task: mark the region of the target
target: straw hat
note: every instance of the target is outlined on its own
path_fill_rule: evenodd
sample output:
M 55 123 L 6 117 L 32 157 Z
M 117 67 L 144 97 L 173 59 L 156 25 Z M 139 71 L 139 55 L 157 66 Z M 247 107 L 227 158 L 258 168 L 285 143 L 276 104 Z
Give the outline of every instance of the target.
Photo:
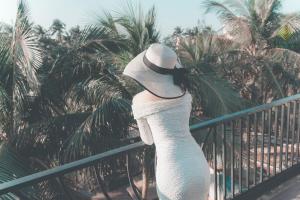
M 149 48 L 138 55 L 128 63 L 123 72 L 124 75 L 128 76 L 133 79 L 141 85 L 147 90 L 153 94 L 159 97 L 164 98 L 176 98 L 180 97 L 184 95 L 186 91 L 182 86 L 183 75 L 186 73 L 186 69 L 178 62 L 178 58 L 175 52 L 170 48 L 164 45 L 157 43 L 153 43 L 155 44 L 151 44 Z

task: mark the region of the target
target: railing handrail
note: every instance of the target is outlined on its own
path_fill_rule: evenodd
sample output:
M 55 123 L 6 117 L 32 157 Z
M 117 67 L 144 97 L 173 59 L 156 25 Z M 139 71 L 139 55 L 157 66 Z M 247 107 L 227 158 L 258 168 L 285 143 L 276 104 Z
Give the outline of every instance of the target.
M 77 170 L 87 167 L 92 166 L 92 165 L 97 163 L 102 160 L 111 156 L 115 156 L 124 152 L 129 152 L 136 149 L 142 148 L 145 144 L 141 141 L 139 142 L 138 142 L 121 147 L 114 149 L 95 155 L 75 161 L 59 166 L 46 170 L 29 175 L 13 180 L 0 184 L 0 195 L 6 194 L 8 192 L 36 183 L 46 180 L 49 178 L 57 177 L 71 172 Z
M 228 114 L 209 120 L 204 121 L 190 126 L 190 130 L 193 131 L 211 126 L 212 126 L 221 122 L 225 122 L 239 117 L 246 116 L 250 114 L 254 114 L 254 113 L 270 109 L 270 108 L 284 104 L 295 100 L 300 99 L 300 94 L 298 94 L 296 95 L 290 96 L 288 97 L 273 101 L 273 102 L 261 105 L 247 109 L 240 111 Z
M 50 178 L 58 177 L 71 172 L 77 170 L 94 165 L 100 161 L 105 159 L 111 156 L 115 156 L 124 152 L 128 152 L 136 149 L 144 147 L 146 145 L 141 141 L 114 149 L 92 156 L 82 159 L 68 163 L 63 165 L 29 175 L 13 180 L 0 184 L 0 195 L 5 194 L 13 190 L 16 190 L 32 184 L 40 182 L 46 180 Z M 190 131 L 193 131 L 211 126 L 218 124 L 218 123 L 228 121 L 240 117 L 255 113 L 260 111 L 267 110 L 275 106 L 278 106 L 295 100 L 300 99 L 300 94 L 299 94 L 288 97 L 274 101 L 270 103 L 258 106 L 229 114 L 209 120 L 198 123 L 190 126 Z

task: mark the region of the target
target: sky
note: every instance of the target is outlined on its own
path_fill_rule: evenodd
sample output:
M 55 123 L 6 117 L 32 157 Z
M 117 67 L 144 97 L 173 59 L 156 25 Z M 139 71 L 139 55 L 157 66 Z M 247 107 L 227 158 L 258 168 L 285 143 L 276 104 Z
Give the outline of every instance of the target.
M 136 3 L 140 2 L 145 11 L 153 5 L 157 8 L 158 28 L 161 32 L 163 36 L 170 34 L 173 32 L 174 27 L 179 26 L 184 27 L 182 28 L 192 27 L 198 24 L 211 26 L 217 30 L 221 27 L 220 24 L 215 15 L 209 14 L 204 15 L 204 10 L 201 5 L 204 0 L 27 0 L 30 11 L 31 19 L 36 23 L 48 28 L 54 19 L 61 19 L 67 26 L 67 30 L 73 26 L 78 25 L 84 26 L 84 25 L 93 23 L 96 17 L 102 15 L 103 11 L 118 12 L 122 11 L 127 2 L 130 1 Z M 12 24 L 15 18 L 16 8 L 18 0 L 0 0 L 0 21 Z M 300 0 L 283 0 L 283 6 L 282 10 L 284 13 L 300 11 Z

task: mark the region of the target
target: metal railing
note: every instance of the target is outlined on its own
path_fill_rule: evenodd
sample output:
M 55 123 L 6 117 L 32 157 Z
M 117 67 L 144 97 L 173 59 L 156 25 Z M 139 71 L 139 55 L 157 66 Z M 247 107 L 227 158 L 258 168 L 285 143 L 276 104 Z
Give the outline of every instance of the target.
M 254 199 L 260 195 L 267 189 L 277 184 L 282 180 L 299 173 L 299 167 L 300 111 L 300 94 L 289 97 L 270 103 L 223 116 L 193 125 L 190 128 L 191 132 L 198 143 L 204 143 L 202 147 L 213 171 L 213 191 L 211 194 L 214 200 L 229 199 Z M 129 186 L 133 192 L 132 199 L 141 199 L 141 191 L 136 185 L 134 180 L 135 172 L 133 171 L 132 154 L 145 148 L 144 142 L 137 142 L 132 144 L 73 162 L 57 167 L 0 184 L 0 195 L 4 195 L 8 193 L 19 194 L 21 189 L 35 184 L 54 179 L 58 179 L 62 184 L 64 176 L 75 171 L 87 168 L 94 168 L 96 179 L 106 199 L 111 199 L 109 192 L 105 185 L 103 177 L 99 172 L 98 164 L 110 159 L 116 159 L 117 156 L 125 157 L 127 175 Z M 73 199 L 72 195 L 69 194 L 68 189 L 63 187 L 65 193 L 67 198 Z

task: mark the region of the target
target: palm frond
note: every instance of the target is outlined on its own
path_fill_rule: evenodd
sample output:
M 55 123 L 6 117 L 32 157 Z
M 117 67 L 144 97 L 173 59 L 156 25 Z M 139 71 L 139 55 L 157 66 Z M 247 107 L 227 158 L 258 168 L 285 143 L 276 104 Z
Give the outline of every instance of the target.
M 127 2 L 127 6 L 117 19 L 118 24 L 122 26 L 126 32 L 127 37 L 127 41 L 130 49 L 129 50 L 133 57 L 135 56 L 147 48 L 150 44 L 158 41 L 159 37 L 159 33 L 156 29 L 156 12 L 155 7 L 152 7 L 145 15 L 140 3 L 138 6 Z
M 18 155 L 6 144 L 2 142 L 0 145 L 0 169 L 1 167 L 0 174 L 0 183 L 2 183 L 17 179 L 22 177 L 33 173 L 33 172 L 23 159 Z M 36 187 L 30 186 L 32 187 L 27 187 L 14 194 L 13 193 L 9 193 L 1 196 L 1 199 L 6 200 L 15 200 L 19 199 L 20 195 L 29 199 L 37 200 L 40 199 L 39 192 L 39 191 Z
M 17 150 L 23 153 L 24 156 L 29 156 L 37 158 L 42 159 L 46 157 L 51 159 L 59 157 L 59 155 L 63 153 L 61 149 L 63 146 L 63 142 L 69 137 L 75 133 L 76 129 L 92 114 L 89 112 L 79 112 L 77 113 L 69 113 L 59 116 L 50 117 L 45 119 L 36 120 L 35 122 L 31 123 L 21 130 L 17 137 L 14 139 L 13 143 Z
M 288 75 L 288 74 L 292 73 L 293 74 L 298 74 L 299 72 L 300 59 L 300 55 L 298 53 L 288 49 L 280 48 L 271 48 L 273 49 L 269 49 L 268 53 L 265 58 L 267 59 L 263 62 L 266 66 L 267 71 L 271 77 L 272 82 L 274 83 L 277 89 L 280 93 L 279 97 L 283 97 L 287 95 L 283 90 L 283 84 L 280 83 L 280 81 L 292 81 L 296 82 L 299 78 L 297 77 Z M 272 65 L 274 65 L 274 63 L 278 65 L 278 63 L 283 66 L 287 66 L 288 67 L 283 67 L 283 73 L 288 76 L 286 76 L 287 79 L 280 80 L 273 72 L 274 71 Z M 293 81 L 289 78 L 293 77 Z M 287 65 L 284 64 L 288 62 L 289 64 Z
M 195 97 L 195 102 L 201 106 L 206 116 L 214 117 L 230 113 L 236 111 L 240 110 L 246 107 L 247 102 L 241 98 L 238 92 L 233 90 L 231 85 L 226 81 L 221 79 L 213 74 L 207 74 L 203 75 L 194 75 L 191 77 L 192 83 L 192 91 Z
M 98 17 L 96 21 L 98 22 L 96 23 L 100 23 L 100 26 L 104 27 L 110 31 L 110 33 L 114 34 L 118 34 L 118 30 L 115 18 L 114 18 L 110 12 L 106 11 L 104 11 L 103 14 L 105 16 L 102 16 Z
M 89 105 L 86 109 L 93 111 L 69 138 L 66 145 L 66 150 L 67 154 L 66 159 L 69 160 L 76 159 L 80 157 L 89 155 L 97 152 L 98 153 L 109 148 L 109 145 L 115 145 L 120 144 L 120 139 L 125 137 L 127 134 L 127 130 L 129 123 L 131 120 L 130 112 L 131 106 L 129 100 L 131 96 L 118 78 L 113 75 L 108 73 L 109 74 L 102 74 L 97 78 L 90 78 L 83 82 L 76 85 L 69 94 L 69 98 L 79 105 Z M 98 145 L 93 144 L 97 141 Z M 100 142 L 103 146 L 99 146 Z
M 250 15 L 247 5 L 247 2 L 244 0 L 225 0 L 224 3 L 225 4 L 229 6 L 227 7 L 230 7 L 234 12 L 235 13 L 239 14 L 239 16 L 249 17 Z
M 267 25 L 268 24 L 276 24 L 279 18 L 279 10 L 281 7 L 281 1 L 279 0 L 266 0 L 260 1 L 256 0 L 255 2 L 256 6 L 256 12 L 260 19 L 261 23 L 261 27 L 263 27 Z
M 2 128 L 2 130 L 7 131 L 7 126 L 9 123 L 9 114 L 10 108 L 9 99 L 8 95 L 5 90 L 0 83 L 0 123 L 0 132 Z
M 36 73 L 37 69 L 41 66 L 42 60 L 42 52 L 40 48 L 38 43 L 38 39 L 35 34 L 32 25 L 29 21 L 28 17 L 29 11 L 25 2 L 22 0 L 19 2 L 16 20 L 14 28 L 13 36 L 12 45 L 11 49 L 13 62 L 20 70 L 25 76 L 32 90 L 37 91 L 39 84 L 38 77 L 37 79 Z
M 7 91 L 10 82 L 9 81 L 9 76 L 10 68 L 9 70 L 10 54 L 10 50 L 7 46 L 8 42 L 5 40 L 7 39 L 0 36 L 0 123 L 1 121 L 0 129 L 4 130 L 6 132 L 8 128 L 9 120 L 9 113 L 11 109 L 10 106 L 8 90 Z
M 157 31 L 156 26 L 156 10 L 154 6 L 152 8 L 151 7 L 145 17 L 145 27 L 147 31 L 148 37 L 146 37 L 150 40 L 149 42 L 150 44 L 153 43 L 157 42 L 159 39 L 160 33 Z
M 77 45 L 79 50 L 85 50 L 92 49 L 109 52 L 113 52 L 114 53 L 119 52 L 121 47 L 124 46 L 124 41 L 121 37 L 110 35 L 106 28 L 105 27 L 87 26 L 82 32 Z
M 218 15 L 219 19 L 225 22 L 229 22 L 238 18 L 238 16 L 228 7 L 223 4 L 218 2 L 219 1 L 210 0 L 206 0 L 208 1 L 204 1 L 203 5 L 206 10 L 205 13 L 214 12 Z
M 192 93 L 194 93 L 196 105 L 204 111 L 205 116 L 214 117 L 242 109 L 246 105 L 246 101 L 241 98 L 238 92 L 234 90 L 232 85 L 217 75 L 218 68 L 212 66 L 217 65 L 218 58 L 223 54 L 230 49 L 231 43 L 224 42 L 224 49 L 219 49 L 223 47 L 218 44 L 219 39 L 214 37 L 212 33 L 202 33 L 191 38 L 188 38 L 181 41 L 179 49 L 179 56 L 181 61 L 190 71 L 190 79 L 192 83 Z
M 8 88 L 9 84 L 10 70 L 11 60 L 11 56 L 10 51 L 8 38 L 6 36 L 6 32 L 4 35 L 0 36 L 0 83 L 6 88 Z
M 268 76 L 270 77 L 269 80 L 270 80 L 274 83 L 275 87 L 274 86 L 276 92 L 277 90 L 279 94 L 280 99 L 281 98 L 284 98 L 285 96 L 281 85 L 278 80 L 278 76 L 277 78 L 275 74 L 274 74 L 272 66 L 266 63 L 264 63 L 264 68 L 265 70 L 263 71 L 266 71 Z
M 286 59 L 288 58 L 288 59 L 293 61 L 294 64 L 295 62 L 295 66 L 299 66 L 300 64 L 300 55 L 296 52 L 288 49 L 276 47 L 277 48 L 270 48 L 268 51 L 268 55 L 266 55 L 275 61 L 280 62 L 281 62 Z
M 131 104 L 127 100 L 113 96 L 102 102 L 101 106 L 96 109 L 69 138 L 66 144 L 65 151 L 65 161 L 75 160 L 83 157 L 92 155 L 121 145 L 121 139 L 125 137 L 128 133 L 127 127 L 131 121 L 130 112 Z
M 123 37 L 115 34 L 111 35 L 109 30 L 105 27 L 101 26 L 92 25 L 90 26 L 86 26 L 80 33 L 79 37 L 74 41 L 73 40 L 70 47 L 67 52 L 66 52 L 60 57 L 57 60 L 54 64 L 51 70 L 51 73 L 59 73 L 62 69 L 58 67 L 62 66 L 69 67 L 73 67 L 73 69 L 67 69 L 77 71 L 76 67 L 82 67 L 86 63 L 90 63 L 94 60 L 97 55 L 99 63 L 105 61 L 110 61 L 113 57 L 113 55 L 120 52 L 124 48 L 126 43 Z M 63 62 L 74 62 L 74 66 L 67 65 Z
M 78 84 L 73 92 L 73 94 L 71 98 L 78 102 L 83 100 L 84 104 L 86 104 L 90 105 L 101 106 L 102 104 L 103 103 L 107 101 L 107 98 L 109 98 L 113 96 L 128 99 L 130 99 L 130 95 L 124 87 L 119 82 L 119 80 L 114 77 L 109 77 L 109 75 L 102 75 L 100 78 L 87 80 L 86 82 Z

